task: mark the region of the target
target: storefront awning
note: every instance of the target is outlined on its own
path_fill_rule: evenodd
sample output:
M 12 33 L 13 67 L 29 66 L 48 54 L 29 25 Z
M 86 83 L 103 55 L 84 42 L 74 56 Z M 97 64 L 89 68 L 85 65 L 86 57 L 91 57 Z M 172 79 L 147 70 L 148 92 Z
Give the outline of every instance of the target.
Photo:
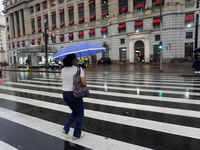
M 194 20 L 194 14 L 193 13 L 191 14 L 186 14 L 185 17 L 185 21 Z
M 14 43 L 12 43 L 12 46 L 14 46 Z
M 41 38 L 40 38 L 36 41 L 39 42 L 41 41 Z
M 80 22 L 84 20 L 84 17 L 80 18 L 79 17 L 79 22 Z
M 42 5 L 45 6 L 47 5 L 47 2 L 46 2 Z
M 69 38 L 73 36 L 73 33 L 69 33 L 68 38 L 69 36 Z
M 21 43 L 17 42 L 17 46 L 18 45 Z
M 40 8 L 40 5 L 37 5 L 36 7 L 37 9 Z
M 94 14 L 90 16 L 90 19 L 93 19 L 95 16 L 95 14 Z
M 88 33 L 88 34 L 92 34 L 95 33 L 95 29 L 91 29 Z
M 32 40 L 31 43 L 35 43 L 35 40 Z
M 103 27 L 105 28 L 102 28 L 100 32 L 106 32 L 108 28 L 107 27 Z
M 160 18 L 154 18 L 153 21 L 153 23 L 160 23 Z
M 156 4 L 160 4 L 160 1 L 162 4 L 162 0 L 156 0 L 155 4 L 158 5 Z
M 108 13 L 109 12 L 104 12 L 103 11 L 102 16 L 106 16 Z
M 55 12 L 52 12 L 51 15 L 55 15 Z
M 52 28 L 55 28 L 56 26 L 56 24 L 54 24 L 53 23 Z
M 135 26 L 139 26 L 143 24 L 143 21 L 136 21 L 134 25 Z
M 32 32 L 35 32 L 35 29 L 32 29 Z
M 82 3 L 77 6 L 79 7 L 83 7 L 83 3 Z
M 72 10 L 73 8 L 73 6 L 69 7 L 68 6 L 68 10 Z
M 92 0 L 88 3 L 91 4 L 95 3 L 94 2 L 94 0 Z
M 63 34 L 59 36 L 59 40 L 60 39 L 64 37 L 64 34 Z
M 73 24 L 74 20 L 70 20 L 72 21 L 69 21 L 69 24 Z
M 62 26 L 66 23 L 62 22 L 61 21 L 60 26 Z
M 37 20 L 41 19 L 41 16 L 40 16 L 36 18 L 39 19 Z
M 48 14 L 46 14 L 45 13 L 44 18 L 48 17 Z
M 25 41 L 22 41 L 21 45 L 22 43 L 22 45 L 25 44 Z
M 83 35 L 83 31 L 81 31 L 76 35 L 78 36 L 82 36 Z
M 121 29 L 126 28 L 126 24 L 124 23 L 125 24 L 120 24 L 118 25 L 118 29 Z
M 144 7 L 144 3 L 141 3 L 136 5 L 136 9 Z
M 60 13 L 64 12 L 64 9 L 62 9 L 58 12 Z
M 125 8 L 121 8 L 120 11 L 121 12 L 122 12 L 126 11 L 127 7 L 123 7 Z

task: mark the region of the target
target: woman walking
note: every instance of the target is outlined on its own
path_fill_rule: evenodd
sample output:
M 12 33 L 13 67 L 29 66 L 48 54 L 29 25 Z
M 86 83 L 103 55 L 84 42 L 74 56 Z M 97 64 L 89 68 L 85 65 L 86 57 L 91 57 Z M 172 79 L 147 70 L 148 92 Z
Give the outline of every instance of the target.
M 84 118 L 84 103 L 82 98 L 78 98 L 74 97 L 73 92 L 73 77 L 77 72 L 77 68 L 78 62 L 77 58 L 75 54 L 68 54 L 63 61 L 64 68 L 62 70 L 61 74 L 63 90 L 63 98 L 64 100 L 72 111 L 63 129 L 63 133 L 69 134 L 68 133 L 69 131 L 71 126 L 75 120 L 75 126 L 73 135 L 72 139 L 75 140 L 80 138 L 84 136 L 84 132 L 83 134 L 81 130 L 83 120 Z M 84 86 L 86 85 L 86 80 L 85 75 L 86 71 L 81 68 L 80 67 L 80 71 L 81 85 Z

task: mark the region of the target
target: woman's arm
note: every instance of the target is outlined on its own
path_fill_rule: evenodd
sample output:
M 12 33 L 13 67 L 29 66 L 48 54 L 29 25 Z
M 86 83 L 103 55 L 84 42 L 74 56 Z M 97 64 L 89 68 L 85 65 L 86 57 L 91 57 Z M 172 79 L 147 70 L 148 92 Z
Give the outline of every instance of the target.
M 84 77 L 80 77 L 81 81 L 81 85 L 84 86 L 86 85 L 86 76 L 85 78 L 86 74 L 86 69 L 83 69 L 84 73 Z

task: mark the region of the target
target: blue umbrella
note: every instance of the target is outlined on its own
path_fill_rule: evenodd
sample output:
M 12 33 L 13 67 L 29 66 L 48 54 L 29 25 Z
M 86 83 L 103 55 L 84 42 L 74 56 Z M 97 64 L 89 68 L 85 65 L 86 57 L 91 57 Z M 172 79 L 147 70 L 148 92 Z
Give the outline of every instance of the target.
M 77 57 L 91 56 L 92 55 L 106 51 L 105 50 L 105 48 L 100 44 L 96 42 L 82 42 L 84 43 L 79 43 L 71 45 L 68 46 L 63 48 L 59 49 L 55 55 L 54 54 L 54 59 L 57 60 L 63 60 L 66 56 L 66 55 L 70 54 L 75 53 Z

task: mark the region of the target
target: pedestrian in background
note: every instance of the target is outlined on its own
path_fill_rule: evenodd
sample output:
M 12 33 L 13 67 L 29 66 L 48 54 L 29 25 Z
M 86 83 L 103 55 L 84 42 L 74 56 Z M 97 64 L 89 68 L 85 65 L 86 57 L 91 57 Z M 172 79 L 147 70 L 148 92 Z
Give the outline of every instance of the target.
M 196 50 L 193 52 L 195 53 L 194 58 L 194 73 L 200 73 L 199 70 L 200 59 L 199 52 L 200 51 Z
M 77 58 L 75 54 L 68 54 L 63 61 L 64 68 L 63 68 L 61 73 L 63 92 L 63 98 L 66 103 L 72 111 L 63 129 L 63 133 L 69 134 L 68 133 L 69 131 L 71 126 L 75 120 L 75 126 L 73 135 L 72 139 L 75 140 L 80 138 L 84 136 L 84 134 L 81 129 L 83 120 L 84 118 L 84 103 L 82 98 L 78 98 L 74 97 L 73 92 L 73 77 L 77 72 L 77 68 L 78 62 Z M 81 72 L 80 73 L 81 83 L 84 87 L 86 84 L 86 80 L 85 75 L 86 71 L 81 68 L 80 69 Z

